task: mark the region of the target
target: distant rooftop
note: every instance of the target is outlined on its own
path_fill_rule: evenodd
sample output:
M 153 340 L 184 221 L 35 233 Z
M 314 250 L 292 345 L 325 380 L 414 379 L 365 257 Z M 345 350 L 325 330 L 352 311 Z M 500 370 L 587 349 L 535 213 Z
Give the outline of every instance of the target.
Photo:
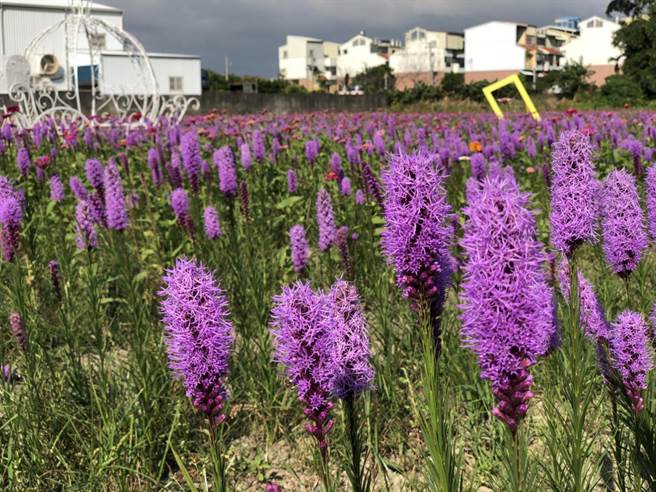
M 58 10 L 67 10 L 71 8 L 71 4 L 70 0 L 0 0 L 0 7 L 15 7 L 38 8 L 44 8 Z M 99 12 L 103 12 L 122 13 L 123 10 L 100 3 L 92 2 L 90 6 L 92 11 Z

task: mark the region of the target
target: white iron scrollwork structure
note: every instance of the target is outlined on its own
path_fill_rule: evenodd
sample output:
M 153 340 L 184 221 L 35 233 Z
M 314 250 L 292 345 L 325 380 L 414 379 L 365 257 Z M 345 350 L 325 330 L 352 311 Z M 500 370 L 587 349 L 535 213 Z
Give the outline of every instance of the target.
M 16 70 L 12 71 L 13 80 L 9 89 L 9 97 L 20 106 L 20 113 L 14 115 L 17 123 L 23 127 L 31 127 L 43 119 L 51 118 L 57 121 L 75 121 L 81 125 L 102 125 L 104 120 L 101 116 L 109 114 L 119 121 L 130 126 L 142 125 L 149 121 L 155 123 L 163 116 L 178 122 L 182 119 L 189 108 L 199 109 L 199 100 L 181 95 L 161 96 L 153 67 L 143 45 L 132 35 L 118 26 L 92 15 L 93 3 L 89 0 L 71 0 L 70 8 L 63 19 L 38 34 L 26 48 L 23 57 L 17 56 L 15 62 Z M 103 56 L 109 54 L 121 60 L 121 77 L 110 77 L 103 67 Z M 63 59 L 52 53 L 55 46 Z

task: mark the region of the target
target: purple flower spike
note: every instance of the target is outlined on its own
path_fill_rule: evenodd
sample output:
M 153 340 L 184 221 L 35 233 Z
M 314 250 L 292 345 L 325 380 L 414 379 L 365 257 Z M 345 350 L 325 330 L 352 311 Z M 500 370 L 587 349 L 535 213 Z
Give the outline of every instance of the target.
M 476 352 L 481 370 L 481 377 L 491 381 L 497 405 L 492 412 L 514 432 L 527 411 L 532 381 L 527 369 L 551 349 L 556 330 L 554 315 L 554 296 L 547 284 L 544 266 L 547 259 L 541 243 L 537 240 L 535 218 L 527 208 L 528 195 L 521 193 L 511 174 L 503 173 L 501 177 L 484 179 L 480 188 L 471 190 L 470 202 L 464 211 L 467 217 L 462 244 L 467 260 L 463 268 L 464 274 L 462 301 L 462 334 L 465 346 Z
M 551 211 L 550 215 L 551 229 L 551 239 L 555 247 L 567 255 L 571 255 L 577 246 L 585 242 L 594 243 L 597 237 L 598 200 L 597 202 L 598 185 L 591 159 L 591 149 L 588 137 L 577 130 L 563 132 L 554 147 L 552 162 L 553 177 L 551 185 Z
M 0 198 L 0 223 L 2 226 L 0 233 L 0 242 L 2 246 L 4 261 L 11 262 L 19 245 L 19 232 L 23 217 L 22 209 L 16 194 L 12 191 L 12 195 L 7 195 Z
M 101 162 L 95 159 L 88 159 L 85 164 L 85 173 L 88 181 L 94 189 L 95 188 L 101 195 L 103 191 L 103 181 L 104 171 Z
M 336 228 L 334 214 L 331 197 L 326 189 L 323 188 L 318 191 L 316 202 L 316 215 L 319 232 L 319 239 L 318 243 L 320 251 L 326 251 L 335 243 Z
M 287 173 L 287 182 L 288 192 L 291 193 L 296 193 L 296 192 L 298 188 L 298 180 L 296 172 L 292 169 L 289 169 Z
M 48 268 L 49 268 L 52 286 L 56 296 L 59 299 L 61 299 L 61 277 L 59 265 L 56 260 L 51 260 L 48 264 Z
M 303 272 L 307 266 L 307 264 L 309 253 L 309 245 L 306 236 L 306 232 L 303 226 L 299 224 L 295 224 L 290 230 L 289 233 L 291 245 L 291 255 L 294 271 L 299 274 Z
M 54 202 L 60 202 L 65 199 L 65 195 L 64 186 L 59 175 L 55 174 L 56 175 L 52 175 L 49 181 L 50 191 L 50 199 Z
M 88 191 L 78 176 L 72 176 L 69 180 L 69 186 L 72 192 L 78 200 L 86 200 L 88 197 Z
M 421 299 L 429 300 L 441 297 L 450 281 L 451 271 L 451 263 L 449 249 L 453 233 L 449 218 L 451 213 L 451 208 L 448 203 L 444 186 L 445 176 L 434 168 L 435 159 L 434 155 L 418 153 L 409 155 L 404 154 L 391 156 L 390 167 L 382 174 L 386 193 L 384 210 L 386 226 L 382 236 L 382 246 L 389 263 L 394 265 L 398 285 L 402 290 L 405 297 L 415 301 Z
M 636 414 L 641 412 L 644 408 L 642 393 L 647 388 L 647 375 L 653 367 L 653 360 L 649 337 L 649 329 L 646 322 L 639 313 L 624 310 L 618 317 L 611 330 L 610 349 L 613 366 L 619 371 L 627 396 L 631 399 L 633 410 Z
M 192 218 L 189 212 L 189 202 L 187 194 L 185 190 L 181 188 L 178 188 L 171 193 L 170 198 L 170 202 L 178 223 L 181 228 L 191 235 L 193 235 L 195 229 Z
M 19 313 L 13 311 L 9 316 L 9 323 L 11 331 L 15 338 L 20 348 L 24 353 L 28 352 L 28 340 L 27 335 L 25 331 L 23 320 Z
M 88 202 L 84 200 L 78 202 L 76 209 L 76 242 L 78 249 L 86 249 L 90 250 L 96 248 L 98 244 L 97 234 L 94 222 L 91 213 L 91 208 Z
M 109 229 L 120 231 L 127 229 L 128 225 L 128 217 L 123 186 L 118 167 L 114 159 L 110 159 L 104 171 L 104 178 L 105 200 L 107 225 Z
M 221 230 L 219 218 L 217 210 L 213 206 L 209 206 L 204 209 L 204 229 L 206 237 L 211 240 L 219 238 L 221 235 Z
M 305 429 L 317 440 L 321 453 L 325 456 L 328 446 L 327 435 L 334 423 L 330 415 L 332 408 L 331 393 L 334 371 L 327 332 L 326 314 L 327 306 L 327 296 L 322 293 L 315 293 L 307 283 L 297 282 L 290 287 L 284 287 L 282 294 L 274 297 L 274 306 L 272 310 L 272 332 L 275 343 L 275 360 L 285 368 L 286 375 L 296 387 L 299 400 L 305 405 L 304 414 L 309 421 Z
M 578 284 L 580 308 L 580 323 L 586 337 L 596 342 L 602 342 L 609 339 L 610 333 L 610 327 L 604 313 L 604 309 L 601 303 L 597 297 L 592 286 L 579 269 L 578 274 Z M 570 277 L 569 264 L 567 259 L 563 258 L 558 268 L 558 280 L 562 295 L 566 302 L 569 302 L 570 290 Z
M 217 426 L 224 420 L 223 405 L 228 396 L 225 381 L 229 371 L 229 361 L 234 341 L 233 330 L 226 296 L 211 273 L 201 264 L 185 258 L 181 258 L 176 261 L 175 267 L 167 270 L 163 278 L 164 286 L 159 294 L 163 299 L 161 303 L 162 320 L 165 327 L 167 350 L 170 368 L 184 383 L 187 394 L 195 408 L 207 416 L 212 426 Z
M 364 391 L 371 389 L 374 376 L 374 371 L 370 361 L 370 354 L 368 330 L 368 325 L 363 315 L 358 294 L 354 286 L 343 280 L 337 280 L 328 294 L 328 305 L 330 312 L 326 319 L 329 324 L 326 329 L 330 334 L 333 378 L 331 391 L 337 397 L 341 399 L 351 398 Z
M 28 172 L 31 165 L 31 161 L 29 152 L 26 147 L 19 147 L 17 154 L 17 166 L 21 174 L 25 178 Z
M 182 135 L 180 147 L 182 156 L 182 162 L 188 177 L 192 189 L 196 194 L 199 190 L 199 175 L 201 171 L 201 153 L 200 144 L 197 131 L 193 127 L 192 130 Z
M 645 184 L 648 225 L 648 226 L 652 241 L 656 243 L 656 165 L 652 165 L 647 170 Z
M 242 166 L 245 171 L 248 171 L 252 165 L 250 148 L 247 143 L 243 143 L 240 148 L 240 157 Z
M 642 254 L 649 244 L 645 227 L 643 214 L 636 187 L 635 178 L 622 169 L 613 171 L 603 182 L 602 206 L 603 248 L 606 260 L 618 275 L 625 277 L 635 270 L 640 262 Z
M 234 159 L 234 156 L 230 147 L 228 146 L 224 146 L 214 152 L 213 156 L 213 160 L 218 169 L 219 181 L 219 189 L 225 194 L 229 196 L 234 196 L 237 192 L 237 176 Z

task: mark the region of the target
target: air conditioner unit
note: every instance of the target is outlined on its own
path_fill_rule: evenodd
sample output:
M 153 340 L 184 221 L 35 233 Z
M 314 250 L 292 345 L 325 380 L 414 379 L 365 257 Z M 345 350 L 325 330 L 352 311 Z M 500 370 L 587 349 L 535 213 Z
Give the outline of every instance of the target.
M 40 55 L 35 55 L 30 59 L 31 73 L 34 76 L 54 78 L 60 72 L 61 66 L 56 55 L 52 54 L 38 54 Z

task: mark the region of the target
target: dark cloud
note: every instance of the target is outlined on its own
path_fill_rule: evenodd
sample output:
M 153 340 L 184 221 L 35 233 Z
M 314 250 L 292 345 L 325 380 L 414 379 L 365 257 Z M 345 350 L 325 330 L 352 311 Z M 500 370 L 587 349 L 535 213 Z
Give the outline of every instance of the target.
M 520 21 L 540 25 L 551 23 L 555 17 L 570 15 L 588 16 L 603 13 L 609 0 L 543 0 L 297 0 L 99 0 L 124 10 L 125 27 L 142 41 L 148 50 L 201 54 L 204 66 L 223 72 L 225 55 L 231 59 L 231 71 L 241 74 L 273 76 L 277 73 L 277 47 L 284 43 L 286 34 L 308 35 L 341 43 L 362 29 L 374 37 L 401 39 L 406 30 L 417 25 L 438 30 L 460 31 L 466 27 L 490 20 Z

